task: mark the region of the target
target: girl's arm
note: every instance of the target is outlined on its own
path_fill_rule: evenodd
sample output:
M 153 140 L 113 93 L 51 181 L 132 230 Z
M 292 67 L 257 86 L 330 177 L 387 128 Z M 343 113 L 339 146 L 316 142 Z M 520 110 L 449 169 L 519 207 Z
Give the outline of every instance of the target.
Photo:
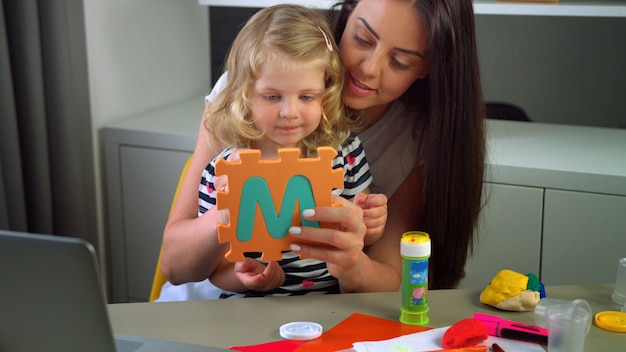
M 277 261 L 272 261 L 265 265 L 251 258 L 245 258 L 244 262 L 231 263 L 224 260 L 214 271 L 210 278 L 211 282 L 216 286 L 227 291 L 238 292 L 244 292 L 248 290 L 252 290 L 261 292 L 271 290 L 277 288 L 283 284 L 285 280 L 285 274 Z
M 220 262 L 212 273 L 209 278 L 212 284 L 224 290 L 234 292 L 243 292 L 247 289 L 238 279 L 235 274 L 235 263 L 229 262 L 223 257 Z

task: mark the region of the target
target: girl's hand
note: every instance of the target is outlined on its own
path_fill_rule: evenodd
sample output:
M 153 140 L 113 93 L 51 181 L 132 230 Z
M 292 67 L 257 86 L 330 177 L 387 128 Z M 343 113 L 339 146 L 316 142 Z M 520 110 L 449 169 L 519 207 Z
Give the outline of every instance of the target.
M 363 211 L 363 221 L 367 229 L 365 234 L 364 241 L 365 245 L 367 246 L 377 241 L 381 237 L 384 232 L 387 219 L 387 197 L 383 194 L 370 194 L 358 193 L 353 200 L 354 204 L 360 207 Z
M 266 266 L 251 258 L 245 258 L 244 262 L 237 262 L 235 265 L 235 275 L 247 289 L 262 292 L 271 290 L 277 288 L 283 284 L 285 280 L 285 273 L 276 261 L 270 261 Z

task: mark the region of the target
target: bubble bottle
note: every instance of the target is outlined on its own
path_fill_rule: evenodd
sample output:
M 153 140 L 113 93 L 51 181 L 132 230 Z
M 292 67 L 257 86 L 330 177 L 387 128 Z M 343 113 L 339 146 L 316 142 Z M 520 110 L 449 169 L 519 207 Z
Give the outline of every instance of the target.
M 429 310 L 428 301 L 428 262 L 431 252 L 431 242 L 428 234 L 424 232 L 414 231 L 403 233 L 401 240 L 402 272 L 401 292 L 402 296 L 402 304 L 400 310 L 401 314 L 399 320 L 403 323 L 413 325 L 426 325 L 429 321 L 428 314 Z

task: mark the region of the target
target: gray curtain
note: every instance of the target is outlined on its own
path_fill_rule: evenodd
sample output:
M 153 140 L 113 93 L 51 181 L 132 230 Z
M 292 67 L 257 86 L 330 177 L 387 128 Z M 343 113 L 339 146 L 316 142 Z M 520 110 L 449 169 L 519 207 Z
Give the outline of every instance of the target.
M 0 31 L 0 228 L 5 229 L 84 238 L 97 246 L 97 226 L 93 147 L 89 99 L 83 4 L 83 0 L 1 0 Z

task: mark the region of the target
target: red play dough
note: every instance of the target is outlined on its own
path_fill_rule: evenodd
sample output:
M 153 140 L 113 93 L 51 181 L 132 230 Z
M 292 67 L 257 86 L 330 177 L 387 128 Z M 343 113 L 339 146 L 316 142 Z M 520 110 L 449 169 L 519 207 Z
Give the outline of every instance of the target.
M 474 346 L 488 338 L 487 327 L 478 320 L 471 318 L 467 318 L 459 321 L 451 326 L 444 334 L 442 339 L 442 343 L 445 348 L 461 348 Z

